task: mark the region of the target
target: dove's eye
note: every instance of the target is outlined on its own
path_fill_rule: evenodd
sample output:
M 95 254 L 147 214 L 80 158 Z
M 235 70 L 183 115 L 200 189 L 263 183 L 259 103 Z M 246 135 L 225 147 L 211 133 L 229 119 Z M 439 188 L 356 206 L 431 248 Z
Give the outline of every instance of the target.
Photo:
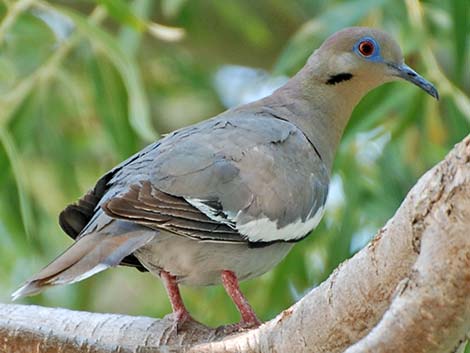
M 358 48 L 359 53 L 365 57 L 369 57 L 374 53 L 375 49 L 375 43 L 370 40 L 362 40 L 359 44 L 357 48 Z
M 371 37 L 367 36 L 362 38 L 357 41 L 353 48 L 357 55 L 365 59 L 372 61 L 382 61 L 382 58 L 380 54 L 380 49 L 379 45 L 375 39 Z

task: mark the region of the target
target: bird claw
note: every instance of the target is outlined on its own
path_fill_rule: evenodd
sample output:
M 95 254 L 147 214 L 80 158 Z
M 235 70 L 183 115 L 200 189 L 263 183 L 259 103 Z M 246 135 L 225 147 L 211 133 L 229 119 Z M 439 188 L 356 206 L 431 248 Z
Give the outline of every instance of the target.
M 257 328 L 263 323 L 257 319 L 256 320 L 248 322 L 249 321 L 242 321 L 238 323 L 219 326 L 216 330 L 217 335 L 218 333 L 222 334 L 227 335 L 236 333 L 246 331 Z
M 201 323 L 192 318 L 190 314 L 186 311 L 183 312 L 177 311 L 166 315 L 164 319 L 169 321 L 169 329 L 170 333 L 177 335 L 182 332 L 187 330 L 192 325 L 202 325 Z
M 184 331 L 185 331 L 188 326 L 196 324 L 197 325 L 203 325 L 203 324 L 193 318 L 192 317 L 188 312 L 189 311 L 183 310 L 185 311 L 178 311 L 174 313 L 175 320 L 175 324 L 177 333 Z

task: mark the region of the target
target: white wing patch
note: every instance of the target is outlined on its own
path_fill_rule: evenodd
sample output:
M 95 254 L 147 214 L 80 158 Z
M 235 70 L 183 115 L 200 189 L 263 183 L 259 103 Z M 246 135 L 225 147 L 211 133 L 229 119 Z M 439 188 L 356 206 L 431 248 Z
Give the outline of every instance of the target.
M 265 242 L 280 240 L 284 241 L 295 240 L 305 236 L 318 225 L 324 213 L 324 208 L 322 205 L 312 217 L 303 222 L 300 218 L 295 222 L 287 225 L 281 228 L 278 228 L 277 221 L 273 221 L 266 217 L 255 220 L 242 224 L 236 224 L 236 229 L 249 240 L 254 242 L 258 241 Z
M 320 207 L 313 216 L 304 221 L 300 219 L 279 229 L 276 220 L 271 220 L 267 217 L 260 218 L 243 224 L 237 222 L 237 218 L 241 211 L 234 218 L 219 209 L 214 208 L 206 203 L 209 201 L 195 198 L 185 198 L 186 201 L 213 220 L 227 225 L 237 230 L 250 241 L 255 242 L 267 242 L 279 240 L 284 241 L 296 240 L 305 236 L 318 225 L 324 213 L 324 206 Z
M 186 201 L 194 207 L 203 213 L 212 220 L 225 224 L 234 229 L 234 220 L 227 215 L 224 211 L 222 216 L 220 210 L 211 207 L 206 203 L 209 201 L 195 198 L 185 198 Z

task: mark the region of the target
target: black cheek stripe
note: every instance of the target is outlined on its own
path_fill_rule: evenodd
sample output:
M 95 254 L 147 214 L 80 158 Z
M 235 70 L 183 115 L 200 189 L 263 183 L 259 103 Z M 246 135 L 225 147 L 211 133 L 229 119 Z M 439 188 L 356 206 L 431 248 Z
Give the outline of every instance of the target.
M 330 85 L 334 85 L 338 83 L 352 79 L 353 75 L 349 73 L 338 73 L 340 74 L 332 75 L 330 77 L 326 82 L 326 84 Z

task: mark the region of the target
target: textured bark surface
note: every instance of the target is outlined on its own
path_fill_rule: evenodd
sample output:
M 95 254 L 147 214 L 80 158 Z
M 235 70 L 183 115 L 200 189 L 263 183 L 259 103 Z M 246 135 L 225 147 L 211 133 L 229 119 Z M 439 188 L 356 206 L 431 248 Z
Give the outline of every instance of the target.
M 221 330 L 210 329 L 195 323 L 190 323 L 177 333 L 172 316 L 161 319 L 81 312 L 32 306 L 0 304 L 0 352 L 10 353 L 35 352 L 245 352 L 396 352 L 453 352 L 470 331 L 470 135 L 462 142 L 439 164 L 424 175 L 410 192 L 395 215 L 378 233 L 372 242 L 352 258 L 344 263 L 323 283 L 290 308 L 257 329 L 228 336 Z

